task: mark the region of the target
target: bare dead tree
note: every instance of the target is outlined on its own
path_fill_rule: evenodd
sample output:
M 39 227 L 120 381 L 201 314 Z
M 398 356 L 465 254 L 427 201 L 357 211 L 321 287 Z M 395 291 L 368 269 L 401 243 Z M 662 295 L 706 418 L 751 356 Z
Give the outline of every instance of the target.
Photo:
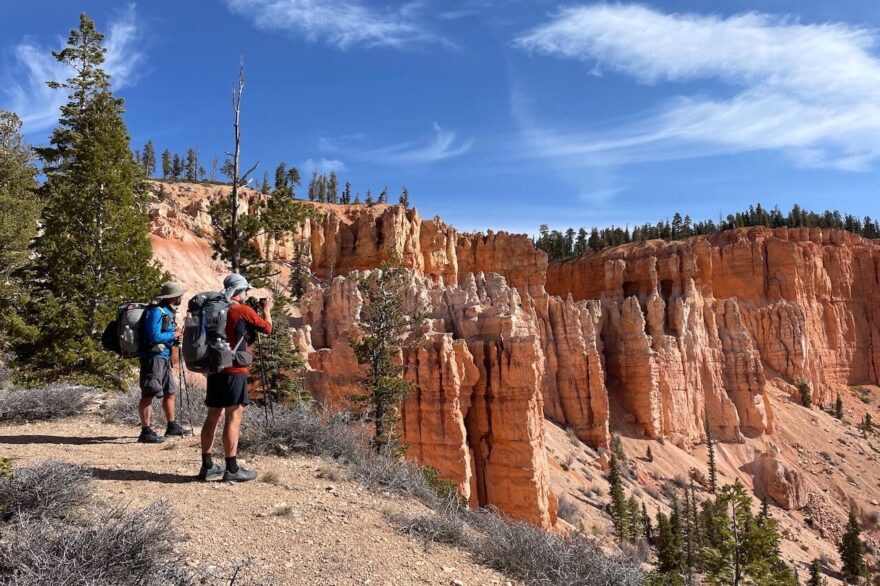
M 230 256 L 232 272 L 238 273 L 240 268 L 240 236 L 238 230 L 238 188 L 247 184 L 248 177 L 258 166 L 260 162 L 256 163 L 247 171 L 240 176 L 240 145 L 241 141 L 240 122 L 241 102 L 245 80 L 243 56 L 240 60 L 240 68 L 237 86 L 233 86 L 232 103 L 234 115 L 234 149 L 232 153 L 226 153 L 232 160 L 233 167 L 231 204 L 231 231 Z

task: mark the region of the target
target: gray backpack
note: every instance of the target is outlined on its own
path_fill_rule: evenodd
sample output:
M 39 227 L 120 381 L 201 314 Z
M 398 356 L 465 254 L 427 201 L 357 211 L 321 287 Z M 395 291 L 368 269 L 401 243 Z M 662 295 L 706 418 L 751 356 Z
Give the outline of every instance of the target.
M 202 292 L 192 297 L 189 302 L 187 315 L 185 319 L 182 349 L 184 361 L 190 371 L 204 373 L 217 373 L 231 366 L 249 364 L 252 360 L 249 354 L 230 347 L 226 337 L 227 316 L 230 304 L 223 293 L 213 292 Z

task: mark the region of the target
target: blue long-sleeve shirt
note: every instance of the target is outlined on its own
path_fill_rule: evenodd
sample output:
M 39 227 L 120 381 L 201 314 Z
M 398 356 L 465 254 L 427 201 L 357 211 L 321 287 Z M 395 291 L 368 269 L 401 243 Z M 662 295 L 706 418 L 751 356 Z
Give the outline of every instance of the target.
M 160 305 L 148 307 L 143 320 L 142 339 L 142 357 L 160 357 L 169 360 L 171 353 L 171 348 L 175 340 L 176 324 L 173 311 L 168 307 Z M 160 352 L 153 351 L 152 347 L 162 344 L 166 347 Z

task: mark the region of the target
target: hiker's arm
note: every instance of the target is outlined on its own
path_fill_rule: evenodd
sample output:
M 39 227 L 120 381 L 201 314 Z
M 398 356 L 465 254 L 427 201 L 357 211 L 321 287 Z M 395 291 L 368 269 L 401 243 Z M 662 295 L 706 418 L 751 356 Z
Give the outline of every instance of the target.
M 247 308 L 242 317 L 245 321 L 259 331 L 265 334 L 271 334 L 272 330 L 272 324 L 270 320 L 264 319 L 257 314 L 253 309 L 246 305 Z
M 161 344 L 171 345 L 175 338 L 174 330 L 170 329 L 166 332 L 162 332 L 163 312 L 156 309 L 148 310 L 145 320 L 146 331 L 148 342 L 151 346 Z

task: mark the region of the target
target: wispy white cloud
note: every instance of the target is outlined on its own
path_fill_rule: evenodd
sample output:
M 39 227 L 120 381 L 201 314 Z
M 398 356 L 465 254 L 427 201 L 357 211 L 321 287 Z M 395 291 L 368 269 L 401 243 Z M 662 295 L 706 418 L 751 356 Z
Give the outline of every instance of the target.
M 421 164 L 432 163 L 460 156 L 470 151 L 474 143 L 473 139 L 459 140 L 455 132 L 446 130 L 434 123 L 432 136 L 425 140 L 399 143 L 383 147 L 358 151 L 351 154 L 356 158 L 371 162 L 388 165 Z
M 12 49 L 15 59 L 14 67 L 6 73 L 6 84 L 2 91 L 7 95 L 2 107 L 17 113 L 23 121 L 25 132 L 30 133 L 46 130 L 56 123 L 60 107 L 68 100 L 63 91 L 50 89 L 45 83 L 50 80 L 63 81 L 72 75 L 71 69 L 55 60 L 51 53 L 52 49 L 41 46 L 31 39 L 25 38 Z M 111 84 L 116 91 L 135 82 L 139 66 L 145 57 L 138 47 L 140 36 L 134 4 L 130 4 L 110 25 L 105 39 L 106 53 L 104 67 L 111 77 Z M 64 40 L 59 40 L 58 45 L 64 44 Z
M 630 122 L 602 132 L 561 132 L 546 128 L 530 129 L 530 140 L 544 156 L 566 159 L 573 165 L 582 156 L 603 156 L 614 162 L 639 162 L 760 150 L 782 151 L 799 165 L 850 170 L 866 170 L 880 155 L 880 60 L 874 53 L 877 39 L 874 30 L 841 23 L 803 24 L 793 19 L 750 13 L 724 18 L 691 14 L 665 14 L 640 5 L 596 5 L 563 9 L 548 22 L 520 36 L 514 44 L 529 51 L 589 63 L 595 71 L 611 71 L 630 76 L 642 84 L 653 85 L 700 81 L 720 82 L 727 90 L 727 97 L 688 95 L 664 102 Z
M 358 0 L 226 0 L 230 10 L 250 20 L 259 29 L 286 31 L 301 36 L 310 42 L 322 42 L 343 50 L 356 46 L 373 47 L 389 47 L 399 49 L 431 43 L 437 43 L 452 46 L 450 41 L 430 31 L 419 22 L 418 15 L 422 8 L 422 2 L 407 2 L 393 9 L 375 10 Z
M 341 172 L 347 170 L 347 165 L 342 161 L 335 159 L 320 158 L 316 159 L 309 158 L 300 165 L 300 169 L 302 169 L 304 173 L 310 173 L 313 171 L 323 174 L 334 172 Z

